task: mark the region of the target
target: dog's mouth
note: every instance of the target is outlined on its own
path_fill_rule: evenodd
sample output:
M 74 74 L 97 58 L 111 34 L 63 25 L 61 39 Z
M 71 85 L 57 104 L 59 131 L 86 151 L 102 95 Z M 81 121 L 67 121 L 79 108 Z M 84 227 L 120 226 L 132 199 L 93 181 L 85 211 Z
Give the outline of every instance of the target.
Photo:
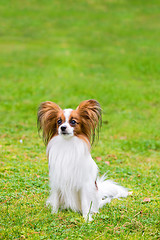
M 61 135 L 66 136 L 71 136 L 73 134 L 66 132 L 61 132 Z
M 65 135 L 70 135 L 70 134 L 66 132 L 63 132 L 60 134 Z

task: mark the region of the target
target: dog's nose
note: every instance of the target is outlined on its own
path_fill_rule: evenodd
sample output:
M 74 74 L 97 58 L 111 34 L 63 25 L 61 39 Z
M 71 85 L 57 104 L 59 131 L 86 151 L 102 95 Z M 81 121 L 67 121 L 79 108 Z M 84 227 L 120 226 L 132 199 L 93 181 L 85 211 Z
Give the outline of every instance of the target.
M 65 131 L 67 127 L 65 126 L 61 126 L 62 133 L 63 132 Z

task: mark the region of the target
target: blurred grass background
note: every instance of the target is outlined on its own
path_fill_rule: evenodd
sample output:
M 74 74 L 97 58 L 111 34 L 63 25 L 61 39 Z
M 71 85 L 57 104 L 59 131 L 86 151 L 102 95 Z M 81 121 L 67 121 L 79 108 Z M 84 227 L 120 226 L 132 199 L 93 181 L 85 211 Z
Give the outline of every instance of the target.
M 159 235 L 158 228 L 159 186 L 160 130 L 160 57 L 160 4 L 158 0 L 148 1 L 106 0 L 56 1 L 42 0 L 18 1 L 0 0 L 0 20 L 1 24 L 0 33 L 0 121 L 1 179 L 2 226 L 1 231 L 2 239 L 123 239 L 157 239 Z M 109 177 L 133 190 L 133 196 L 121 201 L 116 200 L 102 209 L 93 222 L 89 224 L 84 223 L 83 219 L 79 214 L 68 211 L 63 211 L 53 216 L 49 209 L 45 207 L 45 202 L 49 193 L 48 182 L 48 169 L 44 146 L 37 133 L 36 120 L 37 109 L 41 101 L 52 100 L 64 108 L 70 107 L 75 108 L 82 100 L 96 98 L 101 104 L 103 111 L 103 122 L 99 142 L 92 147 L 92 154 L 100 169 L 100 175 L 108 171 Z

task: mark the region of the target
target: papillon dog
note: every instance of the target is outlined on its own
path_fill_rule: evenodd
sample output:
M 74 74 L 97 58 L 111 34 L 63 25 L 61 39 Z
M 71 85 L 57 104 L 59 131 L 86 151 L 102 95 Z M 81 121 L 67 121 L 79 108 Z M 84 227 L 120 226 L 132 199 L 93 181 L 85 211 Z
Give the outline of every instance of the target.
M 91 145 L 94 140 L 97 128 L 99 129 L 101 122 L 101 108 L 99 103 L 95 100 L 87 100 L 80 103 L 76 110 L 70 109 L 65 109 L 63 110 L 55 103 L 48 101 L 41 103 L 38 112 L 38 122 L 39 130 L 42 130 L 44 142 L 47 146 L 47 153 L 49 164 L 50 195 L 47 201 L 47 205 L 50 204 L 52 208 L 52 212 L 56 213 L 59 208 L 69 208 L 75 211 L 81 212 L 86 221 L 92 221 L 92 213 L 97 213 L 99 209 L 114 198 L 126 197 L 128 194 L 128 189 L 118 185 L 110 180 L 106 180 L 104 176 L 98 178 L 98 168 L 95 162 L 92 158 L 90 152 Z

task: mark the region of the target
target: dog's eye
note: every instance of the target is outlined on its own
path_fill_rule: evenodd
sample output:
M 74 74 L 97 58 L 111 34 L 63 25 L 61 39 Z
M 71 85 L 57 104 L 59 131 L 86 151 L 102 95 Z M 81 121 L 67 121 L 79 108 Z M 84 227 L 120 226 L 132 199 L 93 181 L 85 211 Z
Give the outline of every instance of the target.
M 75 120 L 71 120 L 70 122 L 73 126 L 74 125 L 77 123 Z
M 57 121 L 57 122 L 59 126 L 62 122 L 62 119 L 60 119 Z

